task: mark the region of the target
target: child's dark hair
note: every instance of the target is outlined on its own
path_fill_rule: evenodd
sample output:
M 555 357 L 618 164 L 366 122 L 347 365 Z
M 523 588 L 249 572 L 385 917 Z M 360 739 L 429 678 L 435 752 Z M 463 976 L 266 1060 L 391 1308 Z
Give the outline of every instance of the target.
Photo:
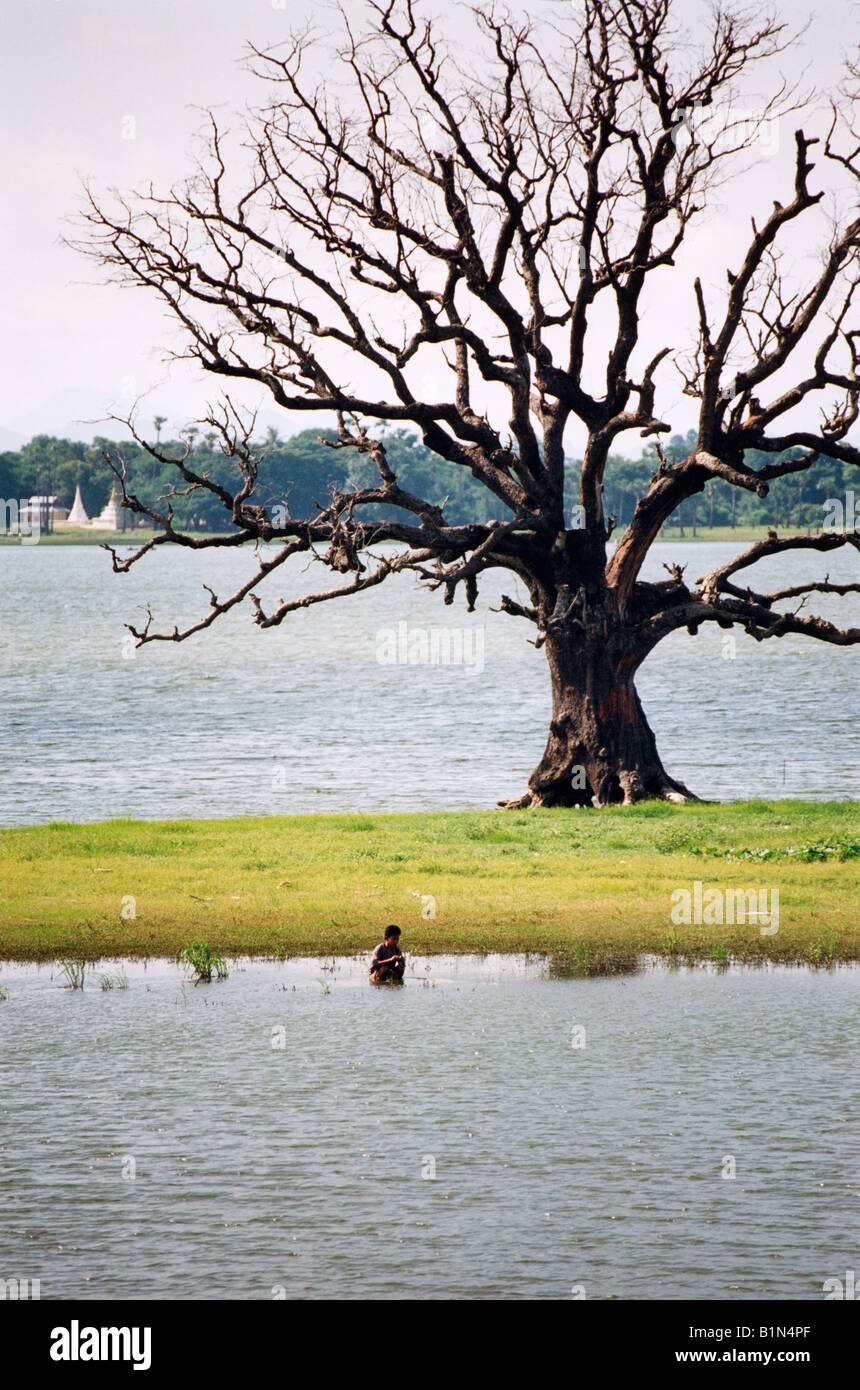
M 394 924 L 386 926 L 384 934 L 385 939 L 395 937 L 399 937 L 401 934 L 401 928 Z

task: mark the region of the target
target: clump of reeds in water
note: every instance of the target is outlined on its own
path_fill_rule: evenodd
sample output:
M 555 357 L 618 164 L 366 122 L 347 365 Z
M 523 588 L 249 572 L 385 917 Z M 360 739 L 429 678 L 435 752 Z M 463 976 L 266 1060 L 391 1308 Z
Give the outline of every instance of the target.
M 104 972 L 99 975 L 99 983 L 103 991 L 114 990 L 126 990 L 129 986 L 128 978 L 122 970 L 112 972 Z
M 59 962 L 59 970 L 66 978 L 66 984 L 62 987 L 76 990 L 83 990 L 86 970 L 86 964 L 82 961 L 63 960 Z
M 222 979 L 227 977 L 228 971 L 226 963 L 223 957 L 214 951 L 204 942 L 193 942 L 184 948 L 180 953 L 179 959 L 183 962 L 193 971 L 195 984 L 202 982 L 208 982 L 215 978 Z

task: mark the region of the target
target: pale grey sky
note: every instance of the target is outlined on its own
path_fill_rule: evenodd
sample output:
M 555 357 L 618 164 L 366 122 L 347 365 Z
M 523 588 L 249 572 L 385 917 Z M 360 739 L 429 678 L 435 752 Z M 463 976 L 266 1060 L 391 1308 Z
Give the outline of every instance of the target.
M 0 243 L 3 259 L 3 328 L 0 367 L 0 447 L 10 447 L 42 430 L 85 438 L 109 430 L 86 423 L 148 391 L 141 418 L 160 413 L 179 426 L 217 396 L 219 384 L 163 362 L 163 348 L 177 342 L 159 307 L 140 293 L 97 285 L 97 271 L 60 243 L 63 219 L 75 210 L 81 178 L 90 178 L 96 187 L 129 189 L 151 180 L 162 186 L 188 172 L 202 107 L 240 107 L 257 88 L 240 64 L 246 41 L 263 47 L 285 37 L 296 21 L 314 10 L 307 0 L 181 0 L 2 0 L 1 152 L 6 194 L 0 214 Z M 694 272 L 718 286 L 757 205 L 765 215 L 773 198 L 790 192 L 793 119 L 774 154 L 746 182 L 747 200 L 717 210 L 703 225 L 678 277 L 678 299 L 654 304 L 647 327 L 652 338 L 682 349 L 691 306 L 689 288 Z M 860 5 L 849 0 L 820 0 L 790 70 L 808 64 L 808 79 L 822 105 L 838 80 L 840 50 L 859 42 Z M 691 423 L 689 408 L 670 375 L 660 412 L 679 429 Z M 437 0 L 432 9 L 444 15 L 448 36 L 462 23 L 462 4 Z M 786 0 L 776 7 L 795 26 L 810 18 L 810 5 Z M 510 8 L 557 16 L 563 6 L 550 0 L 521 0 Z M 284 417 L 267 404 L 264 418 L 286 434 L 303 427 L 306 420 Z M 705 7 L 697 0 L 680 0 L 679 15 L 693 24 Z M 758 71 L 763 93 L 787 63 L 781 58 L 770 75 Z

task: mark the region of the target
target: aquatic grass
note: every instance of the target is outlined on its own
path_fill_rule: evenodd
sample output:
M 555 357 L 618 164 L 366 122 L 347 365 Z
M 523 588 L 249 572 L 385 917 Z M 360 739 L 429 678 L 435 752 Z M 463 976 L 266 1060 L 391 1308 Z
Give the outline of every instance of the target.
M 129 983 L 128 978 L 124 971 L 119 970 L 114 972 L 104 972 L 99 974 L 98 979 L 102 991 L 117 990 L 125 990 L 129 988 Z
M 57 964 L 61 974 L 65 975 L 67 983 L 62 987 L 74 990 L 83 990 L 85 981 L 86 963 L 82 961 L 70 960 L 62 960 Z
M 207 943 L 198 940 L 186 946 L 180 953 L 180 959 L 193 971 L 195 978 L 195 984 L 202 982 L 210 982 L 214 976 L 219 980 L 227 977 L 228 971 L 226 963 L 221 955 L 211 949 Z

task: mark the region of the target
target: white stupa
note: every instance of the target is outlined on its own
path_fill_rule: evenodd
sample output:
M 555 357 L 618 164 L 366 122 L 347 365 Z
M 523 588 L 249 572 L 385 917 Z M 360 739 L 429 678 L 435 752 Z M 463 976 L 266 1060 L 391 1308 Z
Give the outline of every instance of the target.
M 91 525 L 90 519 L 83 504 L 80 489 L 80 485 L 78 483 L 76 490 L 74 501 L 66 521 L 67 527 L 87 527 Z
M 118 490 L 115 483 L 108 502 L 100 514 L 90 522 L 91 528 L 115 531 L 124 530 L 124 518 L 118 495 Z

